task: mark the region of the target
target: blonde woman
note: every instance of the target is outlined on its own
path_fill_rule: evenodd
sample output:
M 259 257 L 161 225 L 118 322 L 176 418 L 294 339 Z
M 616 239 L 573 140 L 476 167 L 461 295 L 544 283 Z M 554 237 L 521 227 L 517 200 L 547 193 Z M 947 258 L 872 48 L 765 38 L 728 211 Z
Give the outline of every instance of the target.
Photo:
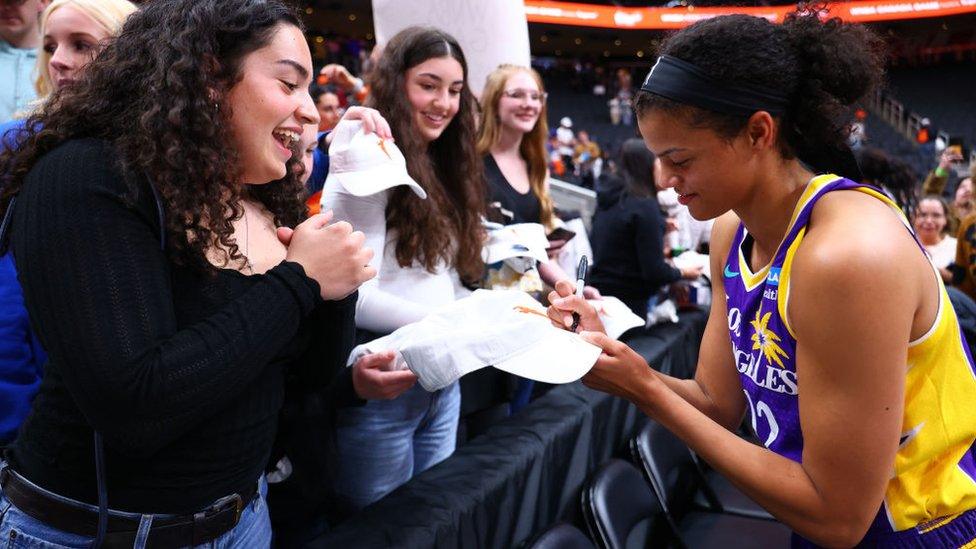
M 558 219 L 554 214 L 554 205 L 548 191 L 548 156 L 545 145 L 548 133 L 546 118 L 546 94 L 540 75 L 529 67 L 503 64 L 489 74 L 482 95 L 482 108 L 477 149 L 484 158 L 488 195 L 489 218 L 507 223 L 541 223 L 549 233 L 557 227 Z M 571 279 L 555 260 L 566 240 L 550 240 L 549 261 L 539 264 L 538 271 L 541 281 L 554 287 L 558 281 Z M 529 403 L 534 383 L 530 380 L 519 378 L 511 404 L 511 412 L 516 412 Z M 521 278 L 518 285 L 520 289 L 531 292 L 543 290 L 537 279 L 529 281 Z M 587 286 L 584 294 L 590 298 L 599 298 L 599 292 L 594 288 Z M 496 276 L 492 274 L 489 279 L 497 278 L 503 285 L 509 284 L 504 275 Z
M 545 145 L 548 132 L 546 120 L 546 94 L 540 75 L 529 67 L 503 64 L 488 76 L 482 96 L 482 109 L 477 148 L 478 152 L 483 155 L 488 186 L 490 213 L 501 213 L 505 223 L 541 223 L 548 232 L 553 230 L 558 222 L 548 190 L 548 156 Z M 570 277 L 552 260 L 566 240 L 552 240 L 549 263 L 539 264 L 539 273 L 543 281 L 550 285 Z M 586 297 L 597 298 L 600 294 L 593 288 L 587 286 Z
M 79 77 L 81 72 L 111 36 L 115 35 L 129 14 L 137 8 L 126 0 L 54 0 L 44 11 L 40 18 L 43 45 L 37 60 L 38 77 L 35 83 L 38 99 L 33 108 L 43 104 L 51 93 Z M 7 254 L 0 256 L 0 303 L 5 314 L 0 315 L 0 361 L 4 365 L 0 372 L 0 444 L 9 444 L 25 417 L 39 386 L 46 355 L 40 343 L 30 328 L 21 290 L 12 257 Z M 18 148 L 24 128 L 24 120 L 17 119 L 0 126 L 0 151 Z
M 138 8 L 127 0 L 54 0 L 44 11 L 40 20 L 43 42 L 37 59 L 35 88 L 39 99 L 44 99 L 55 91 L 79 78 L 84 68 L 97 54 L 109 39 L 116 35 L 129 15 Z

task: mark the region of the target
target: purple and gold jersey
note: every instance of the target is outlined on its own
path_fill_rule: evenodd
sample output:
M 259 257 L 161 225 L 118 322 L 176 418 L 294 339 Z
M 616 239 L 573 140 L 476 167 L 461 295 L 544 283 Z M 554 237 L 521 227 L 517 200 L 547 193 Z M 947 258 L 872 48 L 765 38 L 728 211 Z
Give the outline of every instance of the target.
M 921 542 L 928 546 L 965 546 L 976 541 L 976 408 L 976 371 L 939 273 L 933 266 L 933 275 L 939 280 L 940 304 L 935 322 L 928 332 L 909 344 L 901 441 L 882 507 L 864 540 L 883 545 Z M 742 244 L 749 234 L 740 222 L 724 267 L 724 283 L 727 296 L 728 323 L 734 357 L 756 436 L 768 449 L 797 462 L 802 462 L 803 438 L 798 408 L 799 385 L 795 361 L 796 341 L 786 314 L 790 288 L 790 269 L 816 202 L 826 193 L 837 190 L 855 190 L 869 194 L 891 206 L 914 237 L 913 231 L 898 206 L 879 190 L 833 175 L 821 175 L 811 180 L 796 206 L 784 238 L 771 262 L 756 273 L 751 272 Z

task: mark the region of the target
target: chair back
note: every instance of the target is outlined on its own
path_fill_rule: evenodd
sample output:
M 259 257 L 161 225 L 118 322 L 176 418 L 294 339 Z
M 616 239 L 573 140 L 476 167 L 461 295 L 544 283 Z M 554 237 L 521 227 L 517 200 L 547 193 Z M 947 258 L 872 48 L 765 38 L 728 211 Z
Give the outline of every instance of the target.
M 601 549 L 645 548 L 651 545 L 658 529 L 657 520 L 662 514 L 662 509 L 639 470 L 630 462 L 613 458 L 600 467 L 583 489 L 583 512 L 591 537 Z
M 596 549 L 593 543 L 586 535 L 586 534 L 571 524 L 565 523 L 557 523 L 547 529 L 537 536 L 526 545 L 526 549 Z

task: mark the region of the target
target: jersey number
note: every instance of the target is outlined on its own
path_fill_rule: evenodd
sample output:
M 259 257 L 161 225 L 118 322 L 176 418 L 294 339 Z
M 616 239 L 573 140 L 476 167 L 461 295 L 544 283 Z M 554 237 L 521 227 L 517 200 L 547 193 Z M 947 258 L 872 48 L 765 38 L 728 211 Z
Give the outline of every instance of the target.
M 772 411 L 766 403 L 760 400 L 754 405 L 748 392 L 743 390 L 750 408 L 752 427 L 754 431 L 758 436 L 757 417 L 765 416 L 769 427 L 769 433 L 763 445 L 768 448 L 777 437 L 779 433 L 779 427 Z

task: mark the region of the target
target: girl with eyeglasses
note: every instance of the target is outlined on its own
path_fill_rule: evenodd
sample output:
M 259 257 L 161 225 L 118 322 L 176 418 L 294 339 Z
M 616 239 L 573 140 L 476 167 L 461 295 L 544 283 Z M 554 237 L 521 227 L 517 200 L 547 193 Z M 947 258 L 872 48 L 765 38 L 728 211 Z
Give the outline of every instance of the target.
M 540 75 L 533 69 L 514 65 L 502 65 L 489 74 L 482 96 L 482 109 L 477 146 L 478 152 L 484 156 L 485 173 L 488 184 L 489 216 L 496 216 L 505 223 L 541 223 L 549 233 L 559 224 L 549 192 L 546 144 L 548 133 L 546 118 L 546 95 Z M 566 241 L 551 241 L 550 255 L 551 261 L 540 265 L 539 271 L 543 281 L 550 285 L 570 278 L 553 259 Z M 600 297 L 595 288 L 587 287 L 584 294 L 590 298 Z

